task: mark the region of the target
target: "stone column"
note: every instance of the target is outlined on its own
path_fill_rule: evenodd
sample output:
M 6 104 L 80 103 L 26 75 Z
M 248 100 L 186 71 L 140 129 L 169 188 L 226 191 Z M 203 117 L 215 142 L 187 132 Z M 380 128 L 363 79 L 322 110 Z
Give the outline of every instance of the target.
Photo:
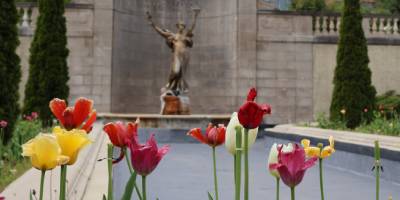
M 237 27 L 237 40 L 236 57 L 237 77 L 236 82 L 237 94 L 236 103 L 238 106 L 242 104 L 245 98 L 250 87 L 256 87 L 256 68 L 257 64 L 256 59 L 257 52 L 256 51 L 257 25 L 257 0 L 248 0 L 244 1 L 240 0 L 237 0 L 237 21 L 236 19 Z

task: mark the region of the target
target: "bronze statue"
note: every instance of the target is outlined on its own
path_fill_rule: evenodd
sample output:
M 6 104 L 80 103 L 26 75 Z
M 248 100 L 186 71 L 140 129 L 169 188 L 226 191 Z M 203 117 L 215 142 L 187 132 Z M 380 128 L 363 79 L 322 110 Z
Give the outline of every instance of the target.
M 178 32 L 174 33 L 168 30 L 159 27 L 153 22 L 151 14 L 148 12 L 146 12 L 150 25 L 154 28 L 157 33 L 164 37 L 169 48 L 171 48 L 173 55 L 169 78 L 167 85 L 163 88 L 164 92 L 172 92 L 176 97 L 180 94 L 188 91 L 188 84 L 184 79 L 184 75 L 188 67 L 190 57 L 188 48 L 191 48 L 193 45 L 193 31 L 195 27 L 197 18 L 200 11 L 199 9 L 193 9 L 194 17 L 192 26 L 186 31 L 186 25 L 180 20 L 176 25 Z

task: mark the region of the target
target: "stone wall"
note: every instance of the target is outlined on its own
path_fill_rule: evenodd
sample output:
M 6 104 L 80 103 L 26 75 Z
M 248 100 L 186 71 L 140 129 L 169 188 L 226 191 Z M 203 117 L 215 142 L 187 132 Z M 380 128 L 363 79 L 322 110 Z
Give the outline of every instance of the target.
M 161 27 L 176 31 L 175 25 L 179 18 L 185 19 L 188 28 L 192 22 L 192 13 L 191 8 L 194 4 L 202 9 L 194 34 L 194 46 L 191 50 L 191 61 L 186 76 L 190 89 L 189 93 L 192 113 L 226 113 L 236 108 L 236 51 L 237 47 L 236 40 L 236 1 L 222 0 L 217 1 L 211 0 L 185 1 L 176 0 L 164 1 L 120 0 L 115 3 L 113 58 L 112 87 L 112 112 L 153 113 L 160 113 L 160 90 L 167 82 L 171 60 L 171 52 L 163 38 L 154 31 L 146 20 L 145 12 L 148 10 L 152 13 L 154 21 Z
M 272 120 L 279 123 L 309 121 L 322 112 L 329 113 L 329 109 L 333 86 L 333 73 L 336 63 L 336 55 L 338 35 L 338 31 L 333 31 L 333 16 L 329 17 L 331 23 L 326 23 L 328 17 L 321 17 L 323 24 L 318 24 L 319 18 L 316 19 L 317 23 L 313 25 L 313 18 L 311 14 L 267 11 L 259 11 L 258 18 L 257 57 L 257 87 L 261 89 L 261 93 L 266 94 L 267 99 L 272 105 L 274 113 Z M 400 37 L 398 33 L 385 32 L 383 27 L 370 26 L 369 20 L 374 20 L 374 16 L 369 16 L 364 19 L 364 28 L 369 44 L 370 67 L 372 71 L 372 81 L 379 95 L 389 90 L 395 90 L 400 91 L 400 69 L 399 65 L 400 53 Z M 330 26 L 330 32 L 326 31 Z
M 153 12 L 154 20 L 159 26 L 175 31 L 175 23 L 182 17 L 190 27 L 192 18 L 191 6 L 203 8 L 194 33 L 194 46 L 191 50 L 191 62 L 186 75 L 190 88 L 191 108 L 193 114 L 227 114 L 238 109 L 245 98 L 248 88 L 255 86 L 259 89 L 258 102 L 269 102 L 273 108 L 273 115 L 267 118 L 267 123 L 279 123 L 311 121 L 317 113 L 328 110 L 331 96 L 333 71 L 335 64 L 338 33 L 336 29 L 338 15 L 314 17 L 306 13 L 298 13 L 257 10 L 257 0 L 243 1 L 219 0 L 193 0 L 189 1 L 173 0 L 166 1 L 148 0 L 81 0 L 67 6 L 66 12 L 68 32 L 68 46 L 70 50 L 69 64 L 71 96 L 69 101 L 74 101 L 79 95 L 94 99 L 96 109 L 101 112 L 128 113 L 158 113 L 160 108 L 160 89 L 166 84 L 171 62 L 171 51 L 161 37 L 146 22 L 145 11 Z M 382 20 L 382 16 L 376 19 L 371 15 L 364 19 L 364 26 L 369 44 L 370 66 L 373 72 L 373 83 L 380 94 L 391 89 L 400 91 L 400 69 L 398 65 L 400 57 L 400 39 L 397 26 L 386 27 L 381 24 L 369 26 L 371 21 Z M 23 72 L 23 80 L 21 84 L 22 95 L 28 71 L 29 49 L 38 9 L 34 8 L 31 26 L 20 37 L 21 43 L 18 52 L 21 57 Z
M 70 51 L 68 62 L 70 79 L 68 83 L 70 87 L 70 101 L 75 101 L 75 99 L 82 96 L 93 99 L 95 103 L 95 108 L 99 111 L 110 111 L 111 73 L 112 11 L 112 2 L 104 0 L 96 0 L 93 4 L 88 0 L 82 0 L 77 4 L 71 4 L 67 5 L 65 15 L 67 19 L 67 25 L 68 47 Z M 37 8 L 35 4 L 17 4 L 26 11 L 32 7 L 32 22 L 26 26 L 21 25 L 21 30 L 26 30 L 21 33 L 20 38 L 21 43 L 17 51 L 21 58 L 21 62 L 23 75 L 20 85 L 21 101 L 22 101 L 29 68 L 29 50 L 36 23 L 38 12 Z

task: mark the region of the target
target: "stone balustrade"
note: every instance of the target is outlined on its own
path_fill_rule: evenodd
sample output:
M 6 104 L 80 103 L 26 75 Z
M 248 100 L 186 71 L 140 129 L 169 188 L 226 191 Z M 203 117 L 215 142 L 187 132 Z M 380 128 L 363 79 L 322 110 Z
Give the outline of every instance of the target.
M 362 26 L 363 26 L 366 37 L 400 37 L 400 16 L 396 15 L 373 15 L 363 15 L 363 21 Z M 312 24 L 313 24 L 312 28 L 314 35 L 330 35 L 334 36 L 339 34 L 339 30 L 341 18 L 340 14 L 334 13 L 329 13 L 325 14 L 316 14 L 312 15 Z

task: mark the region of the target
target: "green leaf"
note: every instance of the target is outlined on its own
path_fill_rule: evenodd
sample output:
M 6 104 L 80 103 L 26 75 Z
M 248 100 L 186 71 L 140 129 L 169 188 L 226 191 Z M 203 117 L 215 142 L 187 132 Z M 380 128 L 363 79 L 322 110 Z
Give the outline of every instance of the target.
M 208 196 L 209 200 L 213 200 L 213 199 L 212 195 L 208 192 Z
M 135 184 L 136 178 L 136 174 L 133 173 L 130 178 L 125 188 L 125 191 L 123 196 L 121 200 L 130 200 L 132 195 L 133 190 L 136 183 Z
M 102 200 L 107 200 L 106 195 L 104 193 L 103 196 Z

